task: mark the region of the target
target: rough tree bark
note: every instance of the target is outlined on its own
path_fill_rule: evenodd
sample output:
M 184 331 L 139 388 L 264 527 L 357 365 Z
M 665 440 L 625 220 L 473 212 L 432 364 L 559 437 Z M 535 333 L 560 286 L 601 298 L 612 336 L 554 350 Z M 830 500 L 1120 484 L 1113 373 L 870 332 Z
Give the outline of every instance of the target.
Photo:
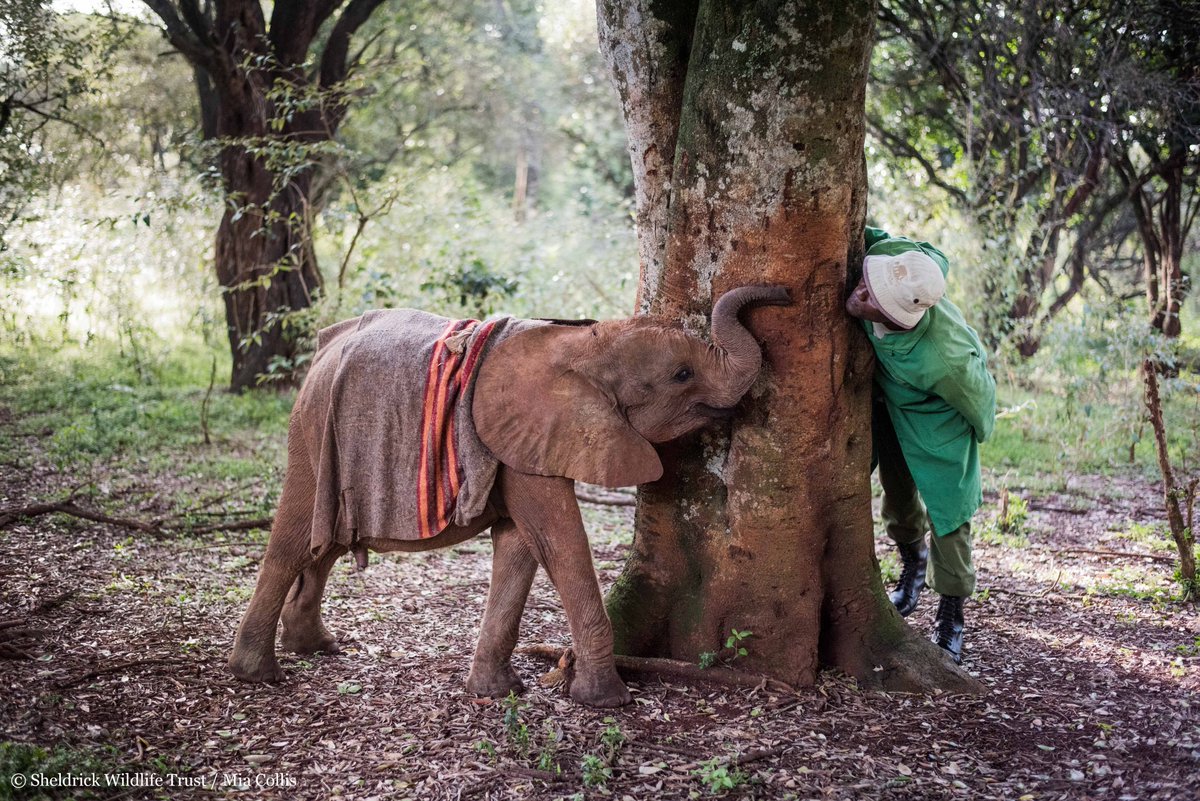
M 869 480 L 871 347 L 842 310 L 847 288 L 861 262 L 866 181 L 863 154 L 865 85 L 873 32 L 874 0 L 768 1 L 729 4 L 711 0 L 599 0 L 600 39 L 623 105 L 636 183 L 642 272 L 637 310 L 678 320 L 704 333 L 714 299 L 735 286 L 766 283 L 789 286 L 794 305 L 753 311 L 748 323 L 764 343 L 767 368 L 732 424 L 663 448 L 665 478 L 640 489 L 633 552 L 607 600 L 619 653 L 693 660 L 705 651 L 717 651 L 732 628 L 754 632 L 738 664 L 794 685 L 812 684 L 821 663 L 840 668 L 870 687 L 909 690 L 940 687 L 970 692 L 978 686 L 903 622 L 886 599 L 873 549 Z
M 308 146 L 333 138 L 346 111 L 346 99 L 336 91 L 348 74 L 350 39 L 384 0 L 277 0 L 270 8 L 269 23 L 258 0 L 143 0 L 163 22 L 166 39 L 190 62 L 196 73 L 205 136 L 222 142 L 218 161 L 226 202 L 215 243 L 215 268 L 223 294 L 232 360 L 231 389 L 251 388 L 276 360 L 283 360 L 285 378 L 297 347 L 286 323 L 287 314 L 310 306 L 322 283 L 311 241 L 311 168 L 278 158 L 281 147 Z M 329 22 L 319 53 L 309 52 Z

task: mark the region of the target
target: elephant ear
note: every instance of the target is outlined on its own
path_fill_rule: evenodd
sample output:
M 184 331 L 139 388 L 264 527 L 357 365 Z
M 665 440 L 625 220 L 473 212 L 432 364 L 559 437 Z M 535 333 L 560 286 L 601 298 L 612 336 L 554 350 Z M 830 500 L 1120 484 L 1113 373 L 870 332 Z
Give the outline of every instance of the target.
M 475 383 L 472 416 L 479 439 L 503 463 L 524 473 L 562 477 L 610 487 L 629 486 L 656 480 L 662 475 L 662 466 L 654 447 L 630 426 L 611 395 L 573 368 L 571 354 L 581 352 L 592 332 L 584 328 L 544 325 L 514 334 L 499 344 L 481 366 Z

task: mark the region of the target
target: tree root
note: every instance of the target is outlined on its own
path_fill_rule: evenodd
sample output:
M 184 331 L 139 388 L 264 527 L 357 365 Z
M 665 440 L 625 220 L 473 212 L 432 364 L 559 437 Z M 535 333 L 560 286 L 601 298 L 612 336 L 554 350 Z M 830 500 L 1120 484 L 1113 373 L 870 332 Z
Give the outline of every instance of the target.
M 857 679 L 864 688 L 900 693 L 927 694 L 938 692 L 955 694 L 978 695 L 986 693 L 986 687 L 953 663 L 945 652 L 935 644 L 925 639 L 914 636 L 887 650 L 870 677 Z
M 673 659 L 637 657 L 618 654 L 615 658 L 618 673 L 624 678 L 629 679 L 647 675 L 672 678 L 692 683 L 703 683 L 751 689 L 764 688 L 775 692 L 794 693 L 795 689 L 786 683 L 764 676 L 718 667 L 702 668 L 698 665 Z M 544 683 L 555 684 L 565 681 L 568 685 L 572 674 L 574 657 L 572 649 L 539 643 L 517 649 L 517 653 L 556 663 L 557 667 L 544 677 Z

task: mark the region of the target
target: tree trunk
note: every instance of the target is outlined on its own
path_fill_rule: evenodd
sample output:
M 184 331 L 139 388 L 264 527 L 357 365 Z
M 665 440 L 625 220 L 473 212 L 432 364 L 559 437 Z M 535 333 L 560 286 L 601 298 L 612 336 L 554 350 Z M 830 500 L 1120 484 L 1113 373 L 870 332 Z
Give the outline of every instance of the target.
M 349 45 L 352 37 L 383 0 L 325 0 L 278 0 L 269 6 L 269 25 L 260 0 L 213 0 L 202 5 L 192 0 L 143 0 L 162 21 L 164 35 L 192 65 L 196 79 L 204 138 L 220 141 L 219 167 L 225 198 L 225 211 L 216 235 L 214 261 L 224 300 L 232 361 L 231 388 L 237 391 L 257 385 L 265 373 L 287 381 L 293 379 L 298 343 L 289 316 L 310 306 L 320 291 L 321 278 L 312 244 L 312 169 L 304 147 L 333 139 L 348 107 L 339 89 L 350 68 Z M 310 48 L 320 33 L 322 45 L 310 69 Z
M 766 283 L 788 286 L 793 306 L 756 310 L 747 322 L 764 344 L 767 367 L 732 424 L 663 447 L 664 478 L 640 491 L 633 551 L 607 602 L 620 653 L 697 660 L 702 652 L 718 651 L 731 629 L 754 632 L 738 664 L 794 684 L 812 684 L 821 663 L 840 668 L 870 687 L 973 690 L 977 685 L 904 624 L 885 596 L 873 550 L 870 481 L 870 344 L 842 310 L 848 283 L 858 278 L 865 211 L 864 98 L 874 14 L 873 0 L 843 2 L 671 3 L 648 0 L 607 0 L 601 3 L 601 40 L 621 95 L 637 184 L 642 262 L 639 309 L 705 330 L 714 299 L 735 286 Z
M 285 322 L 287 314 L 310 307 L 322 283 L 311 241 L 311 221 L 308 206 L 309 176 L 303 175 L 290 182 L 282 191 L 272 190 L 272 175 L 261 160 L 232 145 L 221 159 L 226 195 L 237 200 L 227 204 L 215 241 L 215 268 L 222 289 L 232 361 L 231 388 L 237 391 L 253 387 L 269 374 L 289 382 L 293 374 L 297 343 Z

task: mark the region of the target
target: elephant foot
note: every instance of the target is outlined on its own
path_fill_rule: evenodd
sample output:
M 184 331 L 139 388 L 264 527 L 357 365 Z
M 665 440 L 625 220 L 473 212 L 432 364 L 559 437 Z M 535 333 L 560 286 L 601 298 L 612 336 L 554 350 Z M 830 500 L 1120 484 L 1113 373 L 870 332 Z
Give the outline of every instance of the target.
M 264 656 L 242 654 L 235 650 L 228 662 L 228 667 L 235 677 L 245 682 L 275 684 L 283 681 L 286 673 L 280 668 L 272 653 Z
M 632 697 L 624 683 L 613 669 L 596 673 L 587 673 L 578 669 L 571 682 L 570 689 L 570 697 L 577 702 L 589 706 L 607 708 L 623 706 L 632 702 Z
M 467 691 L 475 695 L 497 698 L 507 697 L 510 693 L 521 694 L 526 690 L 525 686 L 513 668 L 510 664 L 505 664 L 499 667 L 490 669 L 473 666 L 467 680 L 466 687 Z
M 340 654 L 341 650 L 335 637 L 322 627 L 317 632 L 300 630 L 294 631 L 284 628 L 281 634 L 281 644 L 286 650 L 302 655 L 319 653 L 330 654 Z

